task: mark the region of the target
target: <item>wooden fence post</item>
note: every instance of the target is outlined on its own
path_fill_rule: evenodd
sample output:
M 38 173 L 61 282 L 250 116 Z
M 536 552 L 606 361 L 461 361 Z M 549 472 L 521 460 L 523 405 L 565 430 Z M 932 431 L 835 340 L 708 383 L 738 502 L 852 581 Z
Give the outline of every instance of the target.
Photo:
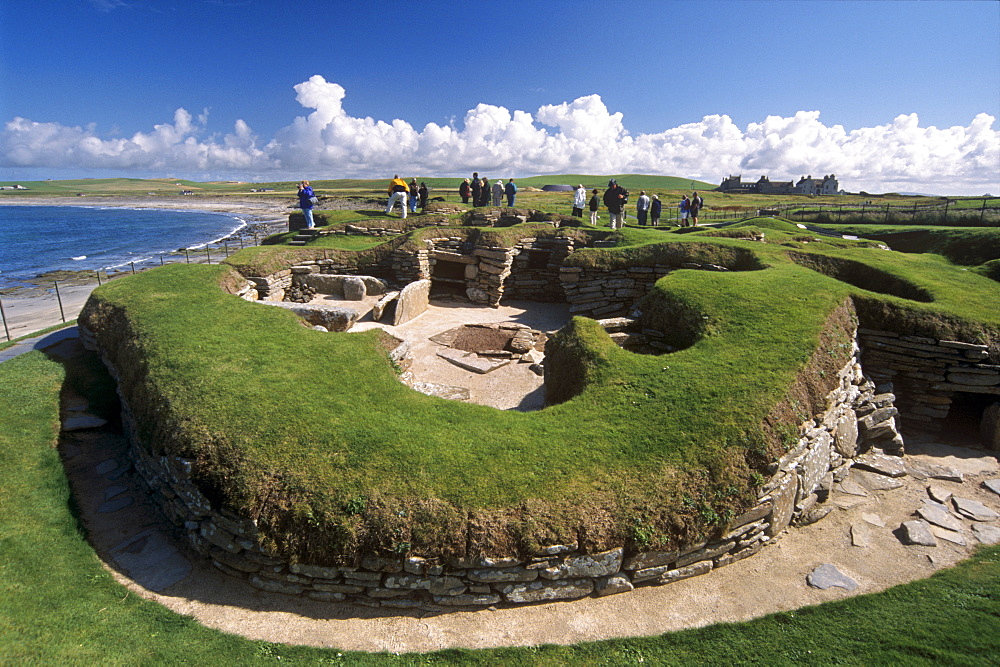
M 2 319 L 7 340 L 8 341 L 12 340 L 11 339 L 7 323 L 5 312 L 3 308 L 2 300 L 0 300 L 0 319 Z
M 60 311 L 61 320 L 64 324 L 66 321 L 65 315 L 58 284 L 58 281 L 54 281 L 55 290 Z

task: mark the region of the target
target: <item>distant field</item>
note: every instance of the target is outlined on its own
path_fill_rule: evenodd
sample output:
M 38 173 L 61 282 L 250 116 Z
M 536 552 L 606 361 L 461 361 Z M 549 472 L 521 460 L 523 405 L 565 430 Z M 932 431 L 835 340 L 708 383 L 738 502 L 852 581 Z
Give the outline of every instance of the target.
M 252 189 L 268 189 L 277 192 L 295 192 L 296 181 L 285 181 L 254 183 L 230 182 L 197 182 L 180 179 L 143 179 L 114 178 L 110 179 L 83 179 L 51 181 L 2 181 L 0 186 L 23 185 L 28 191 L 3 191 L 3 196 L 38 194 L 147 194 L 178 194 L 185 190 L 206 194 L 246 194 Z M 551 184 L 584 185 L 590 188 L 605 188 L 609 179 L 614 178 L 626 188 L 633 189 L 683 190 L 690 189 L 705 190 L 715 188 L 714 184 L 696 180 L 669 176 L 625 175 L 562 175 L 536 176 L 524 178 L 509 174 L 490 174 L 483 171 L 479 177 L 488 177 L 492 183 L 501 178 L 505 182 L 512 176 L 519 187 L 541 187 Z M 383 191 L 393 174 L 388 174 L 383 179 L 339 179 L 310 181 L 315 189 L 352 191 L 363 190 Z M 452 189 L 457 190 L 464 177 L 431 177 L 400 174 L 408 181 L 413 177 L 434 189 Z
M 584 185 L 588 191 L 596 188 L 603 192 L 612 177 L 632 192 L 630 209 L 641 190 L 658 195 L 664 203 L 664 219 L 676 218 L 676 207 L 682 196 L 696 190 L 704 197 L 706 209 L 703 215 L 706 222 L 755 215 L 758 209 L 777 208 L 788 216 L 790 209 L 822 207 L 834 216 L 839 208 L 865 204 L 871 213 L 879 207 L 943 207 L 947 201 L 953 212 L 964 210 L 974 211 L 982 206 L 983 198 L 953 198 L 917 195 L 888 194 L 884 195 L 855 194 L 819 196 L 740 194 L 714 192 L 715 184 L 680 177 L 631 174 L 603 175 L 560 174 L 528 177 L 513 176 L 519 188 L 517 205 L 525 207 L 564 210 L 569 213 L 573 193 L 529 191 L 549 185 Z M 185 192 L 193 196 L 230 196 L 290 199 L 296 195 L 296 181 L 249 183 L 228 181 L 200 182 L 176 179 L 146 179 L 112 178 L 33 181 L 2 181 L 0 186 L 19 184 L 29 189 L 0 191 L 0 201 L 42 196 L 108 196 L 112 197 L 177 196 Z M 313 180 L 312 185 L 318 196 L 383 198 L 391 173 L 384 178 Z M 428 177 L 416 175 L 416 179 L 430 187 L 432 197 L 443 197 L 449 201 L 458 201 L 458 189 L 463 177 Z M 483 173 L 494 183 L 499 179 L 506 181 L 512 175 Z M 400 174 L 407 180 L 415 176 L 408 174 Z

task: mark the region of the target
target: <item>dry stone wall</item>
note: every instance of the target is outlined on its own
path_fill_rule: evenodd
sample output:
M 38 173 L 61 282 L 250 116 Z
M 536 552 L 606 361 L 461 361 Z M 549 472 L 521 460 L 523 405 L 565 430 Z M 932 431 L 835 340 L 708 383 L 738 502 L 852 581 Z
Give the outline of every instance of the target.
M 565 294 L 565 299 L 572 314 L 601 318 L 621 315 L 650 291 L 655 282 L 669 273 L 671 268 L 664 265 L 657 265 L 652 267 L 637 266 L 624 269 L 608 271 L 571 267 L 560 267 L 558 277 Z
M 859 332 L 859 341 L 863 350 L 862 358 L 867 373 L 878 381 L 891 381 L 902 400 L 902 416 L 906 421 L 926 430 L 940 430 L 943 419 L 948 416 L 956 392 L 994 395 L 1000 402 L 1000 367 L 996 360 L 991 360 L 987 346 L 957 341 L 902 335 L 887 331 L 862 328 Z
M 607 595 L 629 591 L 639 585 L 664 584 L 703 574 L 753 555 L 783 532 L 790 524 L 817 521 L 829 511 L 827 502 L 834 482 L 843 479 L 854 462 L 891 466 L 891 459 L 870 446 L 895 439 L 893 394 L 876 392 L 875 385 L 863 376 L 856 346 L 852 357 L 838 374 L 836 388 L 827 396 L 826 411 L 800 425 L 797 444 L 772 466 L 754 507 L 731 522 L 716 539 L 684 545 L 674 550 L 627 554 L 623 546 L 598 553 L 583 553 L 576 543 L 548 545 L 531 554 L 497 558 L 435 558 L 413 555 L 387 558 L 368 555 L 352 566 L 326 566 L 292 562 L 262 548 L 254 522 L 213 505 L 193 481 L 195 461 L 172 456 L 153 455 L 138 439 L 138 432 L 126 396 L 122 394 L 123 420 L 134 465 L 166 515 L 184 531 L 192 547 L 209 558 L 215 567 L 262 590 L 306 597 L 316 600 L 398 608 L 477 607 Z M 94 350 L 97 339 L 82 326 L 84 343 Z M 858 422 L 867 419 L 869 423 L 861 429 Z M 105 357 L 113 376 L 118 374 Z

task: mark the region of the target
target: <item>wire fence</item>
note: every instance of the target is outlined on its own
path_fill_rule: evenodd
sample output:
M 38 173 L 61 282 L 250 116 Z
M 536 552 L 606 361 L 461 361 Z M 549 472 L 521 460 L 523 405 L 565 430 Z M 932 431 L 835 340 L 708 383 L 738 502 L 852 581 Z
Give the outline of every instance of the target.
M 267 234 L 255 229 L 211 245 L 195 249 L 187 248 L 168 254 L 160 254 L 142 261 L 130 262 L 116 270 L 84 272 L 72 269 L 66 271 L 75 274 L 71 279 L 25 281 L 34 286 L 21 289 L 27 296 L 18 296 L 17 292 L 0 297 L 0 320 L 3 326 L 3 340 L 9 341 L 76 318 L 92 290 L 122 275 L 131 275 L 146 269 L 173 263 L 218 264 L 242 248 L 259 245 Z
M 1000 227 L 1000 197 L 981 198 L 907 204 L 875 203 L 871 201 L 846 204 L 785 204 L 768 208 L 792 221 L 837 224 L 929 224 L 947 226 Z

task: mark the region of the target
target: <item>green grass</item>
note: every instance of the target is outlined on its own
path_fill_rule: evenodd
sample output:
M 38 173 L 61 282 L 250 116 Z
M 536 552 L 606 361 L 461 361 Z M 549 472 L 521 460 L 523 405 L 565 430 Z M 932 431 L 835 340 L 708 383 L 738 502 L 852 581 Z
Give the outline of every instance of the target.
M 720 273 L 680 270 L 661 280 L 642 306 L 648 327 L 670 330 L 675 313 L 704 320 L 689 348 L 663 357 L 631 354 L 608 344 L 607 335 L 580 327 L 578 345 L 589 362 L 589 380 L 571 400 L 535 413 L 508 412 L 427 397 L 399 384 L 375 334 L 321 334 L 302 327 L 291 313 L 231 298 L 216 285 L 233 279 L 225 266 L 167 266 L 113 282 L 96 291 L 84 318 L 104 330 L 104 349 L 136 351 L 115 359 L 119 367 L 134 368 L 140 381 L 122 380 L 147 438 L 167 451 L 204 460 L 205 482 L 244 515 L 261 514 L 261 533 L 288 557 L 338 560 L 368 549 L 391 554 L 408 543 L 415 554 L 462 553 L 467 549 L 501 552 L 571 539 L 585 525 L 594 550 L 622 544 L 637 520 L 656 524 L 650 544 L 666 545 L 708 534 L 754 501 L 754 456 L 779 454 L 760 429 L 814 355 L 824 351 L 843 364 L 845 345 L 824 342 L 831 314 L 849 298 L 863 305 L 862 324 L 995 343 L 1000 329 L 996 282 L 931 255 L 903 255 L 833 238 L 804 242 L 797 230 L 768 229 L 765 243 L 710 236 L 710 229 L 687 234 L 638 229 L 623 230 L 619 248 L 580 250 L 567 263 L 604 267 L 706 261 L 749 270 Z M 242 250 L 229 261 L 253 276 L 272 257 L 299 258 L 325 251 L 276 247 Z M 496 529 L 480 543 L 466 544 L 465 517 L 479 511 L 490 513 Z M 538 233 L 538 225 L 498 230 L 455 229 L 449 232 L 507 239 Z M 883 284 L 901 285 L 927 296 L 925 304 L 884 294 Z M 362 516 L 344 511 L 346 503 L 360 495 L 370 499 Z M 792 262 L 789 251 L 823 260 Z M 283 499 L 283 506 L 266 500 L 273 492 Z M 409 236 L 444 233 L 429 228 Z
M 619 639 L 575 645 L 483 650 L 454 649 L 428 654 L 386 655 L 311 648 L 247 640 L 209 629 L 129 592 L 105 571 L 83 536 L 57 449 L 58 395 L 64 383 L 74 383 L 94 400 L 107 388 L 78 378 L 97 372 L 92 361 L 64 367 L 36 351 L 0 365 L 0 662 L 8 664 L 136 665 L 141 664 L 319 664 L 388 665 L 461 664 L 504 665 L 712 664 L 989 664 L 1000 654 L 1000 546 L 981 550 L 972 559 L 927 579 L 875 594 L 774 615 L 744 623 L 719 625 L 645 638 Z

